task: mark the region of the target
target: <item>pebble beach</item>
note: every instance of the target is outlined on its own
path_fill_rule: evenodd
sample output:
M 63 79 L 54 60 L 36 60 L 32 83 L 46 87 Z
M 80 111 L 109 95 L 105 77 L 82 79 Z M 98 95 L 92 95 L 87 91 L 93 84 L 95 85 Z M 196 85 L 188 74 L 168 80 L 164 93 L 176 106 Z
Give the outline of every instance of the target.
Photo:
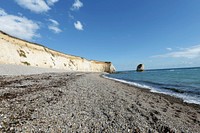
M 153 93 L 148 90 L 134 87 L 130 85 L 107 79 L 102 77 L 103 73 L 93 73 L 54 71 L 49 71 L 42 69 L 36 68 L 29 71 L 21 66 L 18 66 L 17 70 L 8 66 L 4 69 L 1 65 L 0 70 L 1 74 L 0 79 L 0 132 L 42 132 L 48 133 L 63 132 L 78 132 L 82 133 L 95 132 L 114 132 L 125 133 L 129 132 L 134 133 L 200 133 L 200 105 L 185 103 L 180 99 L 165 95 Z

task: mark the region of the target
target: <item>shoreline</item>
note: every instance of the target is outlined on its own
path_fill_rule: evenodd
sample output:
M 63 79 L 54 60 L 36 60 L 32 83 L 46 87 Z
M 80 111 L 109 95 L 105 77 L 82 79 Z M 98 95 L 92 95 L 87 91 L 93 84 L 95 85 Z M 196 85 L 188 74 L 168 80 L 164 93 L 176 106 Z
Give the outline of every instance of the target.
M 106 78 L 108 77 L 104 77 L 102 76 L 106 74 L 103 74 L 99 76 L 101 76 L 101 77 L 109 80 L 118 82 L 123 84 L 129 86 L 133 87 L 145 92 L 150 93 L 154 95 L 155 93 L 155 95 L 159 95 L 166 98 L 168 100 L 172 102 L 174 102 L 187 106 L 196 107 L 200 108 L 200 104 L 187 102 L 185 101 L 181 98 L 167 94 L 160 92 L 155 92 L 150 90 L 152 89 L 140 87 L 127 83 L 123 83 L 125 82 L 118 81 L 113 78 L 113 79 L 108 78 L 110 77 Z
M 158 133 L 167 131 L 179 133 L 183 132 L 188 133 L 198 133 L 200 128 L 200 106 L 186 103 L 177 98 L 166 95 L 154 93 L 146 89 L 141 89 L 127 84 L 103 78 L 102 73 L 68 72 L 66 73 L 49 73 L 32 75 L 14 76 L 0 76 L 0 132 L 26 132 L 30 131 L 41 132 L 92 132 L 143 132 Z
M 103 78 L 115 81 L 128 85 L 135 87 L 139 89 L 147 91 L 151 93 L 154 93 L 159 94 L 165 96 L 169 96 L 182 102 L 183 103 L 187 104 L 191 104 L 195 105 L 200 106 L 200 103 L 192 102 L 188 102 L 190 101 L 185 100 L 181 97 L 175 96 L 177 95 L 171 95 L 169 92 L 169 94 L 165 92 L 154 90 L 154 88 L 150 88 L 149 86 L 143 85 L 133 82 L 124 80 L 111 77 L 105 75 L 108 75 L 106 74 L 102 74 L 101 77 L 103 77 Z
M 188 106 L 195 107 L 199 107 L 200 109 L 200 104 L 186 102 L 181 98 L 174 96 L 162 93 L 163 92 L 155 92 L 150 90 L 152 89 L 140 87 L 127 83 L 116 80 L 114 78 L 112 79 L 108 77 L 108 78 L 103 76 L 105 75 L 103 74 L 101 75 L 100 76 L 100 77 L 113 81 L 118 82 L 125 85 L 135 88 L 136 88 L 142 91 L 153 94 L 154 95 L 159 95 L 163 97 L 172 102 L 174 102 Z

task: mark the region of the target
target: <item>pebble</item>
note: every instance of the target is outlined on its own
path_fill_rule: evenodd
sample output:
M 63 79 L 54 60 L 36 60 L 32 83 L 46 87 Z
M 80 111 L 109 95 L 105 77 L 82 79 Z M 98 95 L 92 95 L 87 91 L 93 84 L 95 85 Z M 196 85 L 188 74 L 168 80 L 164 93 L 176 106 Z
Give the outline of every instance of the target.
M 149 110 L 148 105 L 151 109 L 151 103 L 143 101 L 144 96 L 143 92 L 135 91 L 135 88 L 107 80 L 99 77 L 99 74 L 82 74 L 76 78 L 76 75 L 72 73 L 68 74 L 63 73 L 61 74 L 50 74 L 34 75 L 13 77 L 1 79 L 10 81 L 15 80 L 16 82 L 11 84 L 3 93 L 7 91 L 10 93 L 16 93 L 17 97 L 13 99 L 3 99 L 0 103 L 0 121 L 2 118 L 5 123 L 0 123 L 0 132 L 3 132 L 5 128 L 17 132 L 84 132 L 130 132 L 148 132 L 157 133 L 160 126 L 160 131 L 171 131 L 172 126 L 174 131 L 178 132 L 182 129 L 186 129 L 189 131 L 193 132 L 197 131 L 200 126 L 185 122 L 188 125 L 180 124 L 179 118 L 178 120 L 168 116 L 169 111 L 162 113 L 162 108 L 167 106 L 158 107 L 160 105 L 156 105 L 153 111 Z M 157 99 L 155 95 L 148 93 L 153 98 Z M 26 86 L 21 88 L 17 82 L 21 82 L 20 86 Z M 185 106 L 188 110 L 192 108 Z M 50 102 L 47 102 L 46 99 L 50 99 Z M 161 101 L 157 104 L 162 104 L 162 99 Z M 183 114 L 185 110 L 181 110 Z M 132 90 L 129 93 L 128 89 Z M 127 92 L 130 95 L 125 95 Z M 110 92 L 117 92 L 114 94 Z M 140 97 L 137 96 L 139 92 Z M 181 121 L 185 121 L 182 118 Z M 172 113 L 174 112 L 171 108 Z

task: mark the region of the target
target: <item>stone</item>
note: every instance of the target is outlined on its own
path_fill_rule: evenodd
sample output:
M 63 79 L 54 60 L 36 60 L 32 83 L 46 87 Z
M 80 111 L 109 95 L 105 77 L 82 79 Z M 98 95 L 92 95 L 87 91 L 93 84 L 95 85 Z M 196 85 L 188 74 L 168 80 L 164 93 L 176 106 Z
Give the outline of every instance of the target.
M 136 71 L 140 72 L 144 71 L 144 64 L 139 64 L 137 67 Z

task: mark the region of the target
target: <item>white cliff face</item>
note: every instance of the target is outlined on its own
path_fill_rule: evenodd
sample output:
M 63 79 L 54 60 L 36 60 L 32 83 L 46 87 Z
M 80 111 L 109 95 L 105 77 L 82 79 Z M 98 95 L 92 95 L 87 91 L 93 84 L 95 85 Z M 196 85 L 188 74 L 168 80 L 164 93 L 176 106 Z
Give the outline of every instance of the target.
M 51 68 L 62 69 L 70 71 L 77 71 L 98 72 L 107 72 L 111 73 L 115 71 L 115 69 L 111 62 L 107 62 L 91 61 L 80 57 L 74 56 L 69 55 L 58 52 L 45 47 L 44 46 L 32 43 L 10 36 L 0 31 L 0 64 L 14 64 L 21 65 L 34 66 L 46 68 Z

